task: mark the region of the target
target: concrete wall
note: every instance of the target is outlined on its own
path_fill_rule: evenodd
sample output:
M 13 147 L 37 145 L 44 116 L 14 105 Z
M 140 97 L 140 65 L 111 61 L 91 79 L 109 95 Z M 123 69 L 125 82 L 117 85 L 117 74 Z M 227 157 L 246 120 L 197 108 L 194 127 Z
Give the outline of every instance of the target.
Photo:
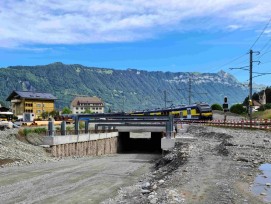
M 89 155 L 94 156 L 98 156 L 106 154 L 114 154 L 118 152 L 118 132 L 113 132 L 109 133 L 91 134 L 79 135 L 53 136 L 55 137 L 49 136 L 45 137 L 43 143 L 44 145 L 48 145 L 51 147 L 51 151 L 52 155 L 56 157 L 77 156 L 84 156 Z

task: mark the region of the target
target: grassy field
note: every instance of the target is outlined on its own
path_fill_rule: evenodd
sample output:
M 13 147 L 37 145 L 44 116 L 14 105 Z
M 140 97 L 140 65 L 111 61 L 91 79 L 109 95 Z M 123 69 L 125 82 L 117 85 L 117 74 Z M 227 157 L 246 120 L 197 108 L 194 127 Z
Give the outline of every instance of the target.
M 253 118 L 258 119 L 271 119 L 271 109 L 263 111 L 258 111 L 253 113 Z

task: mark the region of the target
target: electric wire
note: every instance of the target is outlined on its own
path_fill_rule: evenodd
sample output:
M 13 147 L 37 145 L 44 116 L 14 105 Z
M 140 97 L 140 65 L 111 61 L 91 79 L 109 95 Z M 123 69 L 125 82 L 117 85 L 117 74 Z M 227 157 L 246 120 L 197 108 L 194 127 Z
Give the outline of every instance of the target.
M 271 21 L 271 17 L 268 22 L 265 26 L 264 28 L 258 37 L 254 42 L 250 48 L 251 49 L 252 49 L 261 37 L 269 25 Z

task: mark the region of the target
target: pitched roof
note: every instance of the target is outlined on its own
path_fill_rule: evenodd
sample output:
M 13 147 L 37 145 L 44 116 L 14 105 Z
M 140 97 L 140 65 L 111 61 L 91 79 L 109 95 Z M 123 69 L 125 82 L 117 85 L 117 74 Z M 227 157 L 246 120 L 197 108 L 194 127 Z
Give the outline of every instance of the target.
M 56 100 L 57 98 L 53 95 L 49 93 L 30 92 L 28 91 L 16 91 L 14 90 L 8 97 L 6 100 L 9 101 L 13 99 L 15 97 L 31 99 L 48 100 Z
M 71 106 L 78 106 L 78 104 L 83 103 L 98 104 L 102 103 L 103 105 L 103 101 L 99 98 L 95 96 L 93 97 L 75 97 L 71 103 Z
M 253 105 L 256 106 L 261 106 L 261 104 L 255 100 L 253 100 Z

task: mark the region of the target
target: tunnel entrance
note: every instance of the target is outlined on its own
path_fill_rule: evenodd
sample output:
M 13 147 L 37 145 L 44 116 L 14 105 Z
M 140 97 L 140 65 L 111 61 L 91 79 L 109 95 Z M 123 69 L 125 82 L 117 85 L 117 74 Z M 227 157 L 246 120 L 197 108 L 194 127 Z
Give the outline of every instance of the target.
M 121 153 L 162 153 L 161 144 L 162 133 L 156 133 L 158 132 L 151 133 L 151 137 L 149 138 L 131 138 L 129 132 L 121 132 L 119 133 L 118 142 L 119 146 L 118 147 L 118 152 Z

